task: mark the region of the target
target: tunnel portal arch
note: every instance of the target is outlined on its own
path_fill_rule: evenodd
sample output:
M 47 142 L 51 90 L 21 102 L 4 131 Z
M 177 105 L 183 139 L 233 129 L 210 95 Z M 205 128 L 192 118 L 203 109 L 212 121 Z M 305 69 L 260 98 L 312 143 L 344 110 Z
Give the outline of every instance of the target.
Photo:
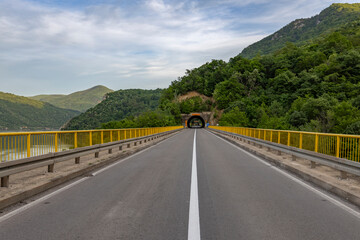
M 194 115 L 190 117 L 187 121 L 187 127 L 190 128 L 204 128 L 205 126 L 205 120 L 199 115 Z M 201 124 L 199 127 L 197 124 L 194 126 L 194 121 L 195 121 L 198 120 L 202 123 Z

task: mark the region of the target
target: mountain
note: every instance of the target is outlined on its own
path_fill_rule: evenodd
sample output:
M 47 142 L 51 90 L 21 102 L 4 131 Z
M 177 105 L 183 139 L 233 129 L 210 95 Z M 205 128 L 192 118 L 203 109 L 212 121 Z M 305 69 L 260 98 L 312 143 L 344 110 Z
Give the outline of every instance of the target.
M 94 107 L 89 109 L 85 112 L 74 118 L 69 121 L 64 128 L 66 130 L 71 130 L 90 129 L 99 128 L 103 122 L 104 123 L 116 120 L 121 120 L 129 116 L 135 116 L 147 111 L 153 110 L 157 109 L 162 91 L 161 89 L 151 90 L 131 89 L 126 90 L 121 90 L 109 93 L 105 97 L 105 99 Z
M 68 95 L 39 95 L 31 97 L 32 99 L 50 103 L 51 104 L 60 108 L 76 110 L 82 112 L 83 112 L 101 102 L 105 94 L 109 93 L 114 91 L 104 86 L 99 85 L 83 91 L 79 91 Z
M 360 134 L 360 20 L 358 16 L 359 4 L 335 4 L 321 12 L 321 17 L 314 17 L 310 21 L 319 20 L 315 24 L 307 25 L 309 21 L 304 19 L 294 25 L 287 26 L 294 31 L 280 32 L 287 35 L 279 35 L 271 43 L 279 43 L 275 51 L 249 59 L 239 55 L 232 58 L 227 62 L 220 60 L 212 60 L 195 69 L 187 70 L 185 75 L 172 82 L 168 88 L 157 92 L 156 97 L 152 97 L 153 92 L 144 90 L 123 90 L 108 94 L 105 100 L 85 113 L 71 120 L 65 128 L 70 129 L 82 129 L 100 127 L 113 128 L 145 126 L 142 122 L 147 123 L 160 119 L 169 119 L 162 124 L 177 122 L 181 113 L 187 113 L 197 111 L 212 111 L 220 125 L 273 129 L 286 129 L 307 131 Z M 299 41 L 295 44 L 280 40 L 293 38 L 299 31 L 303 36 L 296 36 Z M 183 97 L 194 91 L 198 93 L 192 97 Z M 168 118 L 167 114 L 171 114 L 174 118 Z M 154 112 L 145 112 L 154 108 Z M 156 109 L 159 100 L 159 109 Z M 148 101 L 149 97 L 153 102 Z
M 38 130 L 59 129 L 63 125 L 70 119 L 79 114 L 80 112 L 73 110 L 59 108 L 47 103 L 24 97 L 8 93 L 0 92 L 0 130 Z
M 273 34 L 249 46 L 242 51 L 240 55 L 243 57 L 250 58 L 254 57 L 258 54 L 262 55 L 271 53 L 285 46 L 286 42 L 289 42 L 297 44 L 303 44 L 307 41 L 320 36 L 320 35 L 328 33 L 332 31 L 336 28 L 338 28 L 347 23 L 360 19 L 360 3 L 356 3 L 354 4 L 333 4 L 329 7 L 323 10 L 320 14 L 310 18 L 302 19 L 297 19 Z
M 283 47 L 271 53 L 248 59 L 239 54 L 227 62 L 220 60 L 213 60 L 204 64 L 197 68 L 187 71 L 185 75 L 172 82 L 169 88 L 165 89 L 161 98 L 160 108 L 173 114 L 191 112 L 202 107 L 205 103 L 191 98 L 181 102 L 177 100 L 182 95 L 194 91 L 212 98 L 216 101 L 204 105 L 214 112 L 214 117 L 219 120 L 219 125 L 228 126 L 237 126 L 270 129 L 284 129 L 319 132 L 355 134 L 360 136 L 360 19 L 353 16 L 358 14 L 359 4 L 346 5 L 336 4 L 322 12 L 319 16 L 328 15 L 327 19 L 320 19 L 329 23 L 344 23 L 311 38 L 301 44 L 284 43 Z M 307 28 L 303 35 L 313 32 L 317 33 L 321 23 L 310 26 L 305 25 L 309 22 L 304 20 L 305 24 L 298 29 Z M 294 37 L 293 32 L 289 32 L 289 38 Z M 288 38 L 286 34 L 281 38 Z

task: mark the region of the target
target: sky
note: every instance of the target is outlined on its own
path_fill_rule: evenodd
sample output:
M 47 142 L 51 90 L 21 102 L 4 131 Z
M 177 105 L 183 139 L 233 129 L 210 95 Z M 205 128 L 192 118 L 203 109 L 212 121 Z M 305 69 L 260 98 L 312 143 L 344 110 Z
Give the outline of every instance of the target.
M 314 16 L 334 2 L 345 3 L 352 3 L 360 1 L 299 0 L 161 0 L 0 0 L 0 91 L 25 96 L 31 96 L 41 94 L 67 94 L 99 85 L 103 85 L 115 90 L 133 88 L 151 89 L 165 88 L 174 80 L 184 75 L 186 69 L 192 69 L 214 59 L 222 59 L 226 61 L 240 53 L 242 49 L 272 33 L 296 19 Z

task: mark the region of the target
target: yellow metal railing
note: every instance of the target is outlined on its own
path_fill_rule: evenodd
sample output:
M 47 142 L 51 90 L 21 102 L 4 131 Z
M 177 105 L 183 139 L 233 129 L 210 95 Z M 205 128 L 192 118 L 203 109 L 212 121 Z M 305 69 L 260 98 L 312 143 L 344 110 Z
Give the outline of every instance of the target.
M 334 134 L 311 132 L 292 131 L 280 130 L 262 129 L 252 128 L 234 127 L 212 126 L 208 126 L 211 128 L 247 136 L 269 141 L 276 143 L 308 150 L 324 154 L 359 162 L 360 162 L 360 136 L 356 135 Z
M 103 130 L 60 131 L 30 132 L 0 133 L 0 162 L 4 162 L 29 157 L 36 156 L 53 152 L 61 151 L 98 144 L 134 138 L 160 133 L 183 128 L 183 126 L 174 126 L 170 127 L 144 128 L 121 129 Z

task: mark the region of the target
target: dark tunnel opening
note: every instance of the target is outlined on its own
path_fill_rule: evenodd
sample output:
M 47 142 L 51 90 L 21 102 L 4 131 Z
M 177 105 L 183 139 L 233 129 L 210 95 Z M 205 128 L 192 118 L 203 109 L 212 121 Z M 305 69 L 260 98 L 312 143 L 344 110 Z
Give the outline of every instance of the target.
M 205 127 L 205 123 L 204 119 L 200 116 L 193 116 L 189 118 L 187 122 L 187 127 L 190 128 L 203 128 Z

